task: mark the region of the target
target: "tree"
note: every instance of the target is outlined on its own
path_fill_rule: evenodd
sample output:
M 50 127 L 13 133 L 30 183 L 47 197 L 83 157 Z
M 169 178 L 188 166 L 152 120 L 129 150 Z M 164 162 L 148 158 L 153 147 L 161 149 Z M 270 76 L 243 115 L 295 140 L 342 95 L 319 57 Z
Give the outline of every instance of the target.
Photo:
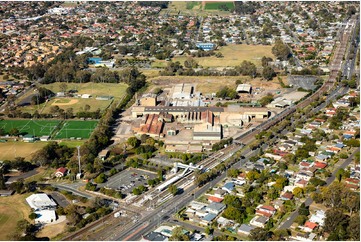
M 105 182 L 107 178 L 105 174 L 103 173 L 99 174 L 94 180 L 94 182 L 99 184 L 100 183 L 104 183 Z
M 206 227 L 205 230 L 205 234 L 208 235 L 213 234 L 214 229 L 210 227 Z
M 128 138 L 127 143 L 133 147 L 133 148 L 137 148 L 140 144 L 140 142 L 137 138 L 133 136 L 133 137 Z
M 169 189 L 169 191 L 174 197 L 178 192 L 178 187 L 177 186 L 173 184 L 174 185 L 169 186 L 168 191 Z
M 295 221 L 298 225 L 302 225 L 307 221 L 308 217 L 304 215 L 299 215 L 295 218 L 294 223 Z
M 271 233 L 269 233 L 269 231 L 263 228 L 255 228 L 250 231 L 249 240 L 254 241 L 266 241 L 271 237 Z
M 238 176 L 239 172 L 240 171 L 234 168 L 231 168 L 227 170 L 227 176 L 234 178 L 236 178 Z
M 88 112 L 91 108 L 90 105 L 86 104 L 84 107 L 84 111 Z
M 238 223 L 242 223 L 244 218 L 244 215 L 241 210 L 238 209 L 232 206 L 230 206 L 226 208 L 223 213 L 222 216 L 228 219 L 234 220 L 238 222 Z
M 274 99 L 273 95 L 270 93 L 268 93 L 268 94 L 260 99 L 259 102 L 262 106 L 265 106 L 273 101 Z
M 21 133 L 20 132 L 17 128 L 12 128 L 9 132 L 10 135 L 13 136 L 17 136 Z
M 335 230 L 337 226 L 346 222 L 347 216 L 343 213 L 341 209 L 337 208 L 332 208 L 326 211 L 326 217 L 324 223 L 324 230 L 327 232 L 331 232 Z
M 59 87 L 61 91 L 65 93 L 67 89 L 67 84 L 63 82 L 61 83 L 60 83 Z
M 354 214 L 351 218 L 349 222 L 349 225 L 347 229 L 347 232 L 350 237 L 351 240 L 356 241 L 360 241 L 360 219 L 359 212 L 358 214 Z
M 172 236 L 170 237 L 169 238 L 170 241 L 188 241 L 190 240 L 189 235 L 184 233 L 184 231 L 183 227 L 179 227 L 181 226 L 174 228 L 172 232 Z
M 305 203 L 302 203 L 299 208 L 298 211 L 300 216 L 301 215 L 308 216 L 310 214 L 309 209 L 309 208 L 305 206 Z
M 33 212 L 29 215 L 29 219 L 33 220 L 37 218 L 37 214 Z
M 265 68 L 264 66 L 262 73 L 262 77 L 266 79 L 267 80 L 272 80 L 274 76 L 275 78 L 276 74 L 272 67 L 268 66 L 266 66 Z
M 275 44 L 272 49 L 272 53 L 276 56 L 277 59 L 283 60 L 287 60 L 290 55 L 290 50 L 287 45 L 282 42 L 282 40 L 278 39 L 275 42 Z
M 300 198 L 303 196 L 304 190 L 301 188 L 297 187 L 293 189 L 293 192 L 292 192 L 295 197 Z

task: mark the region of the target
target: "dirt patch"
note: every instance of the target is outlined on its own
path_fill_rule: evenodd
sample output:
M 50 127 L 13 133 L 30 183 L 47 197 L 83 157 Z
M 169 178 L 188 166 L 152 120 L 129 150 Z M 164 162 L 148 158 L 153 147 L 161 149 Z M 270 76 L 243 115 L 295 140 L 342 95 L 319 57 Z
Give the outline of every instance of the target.
M 59 99 L 55 99 L 53 103 L 50 105 L 55 106 L 55 105 L 59 106 L 62 106 L 73 105 L 79 102 L 80 101 L 76 99 L 72 99 L 68 102 L 57 102 L 59 101 L 63 101 Z
M 58 220 L 60 221 L 55 221 L 54 224 L 49 224 L 45 225 L 43 229 L 38 233 L 37 232 L 37 237 L 44 237 L 53 238 L 64 231 L 66 227 L 66 220 L 65 216 L 60 216 Z
M 236 88 L 236 81 L 241 79 L 243 83 L 250 83 L 254 89 L 258 87 L 267 90 L 273 90 L 280 89 L 281 87 L 277 79 L 275 77 L 273 81 L 266 81 L 259 78 L 252 79 L 252 78 L 245 76 L 205 76 L 201 77 L 187 76 L 160 76 L 148 80 L 154 85 L 159 87 L 168 88 L 180 83 L 190 83 L 194 84 L 197 92 L 204 94 L 216 92 L 222 88 L 223 86 L 227 86 L 231 88 Z

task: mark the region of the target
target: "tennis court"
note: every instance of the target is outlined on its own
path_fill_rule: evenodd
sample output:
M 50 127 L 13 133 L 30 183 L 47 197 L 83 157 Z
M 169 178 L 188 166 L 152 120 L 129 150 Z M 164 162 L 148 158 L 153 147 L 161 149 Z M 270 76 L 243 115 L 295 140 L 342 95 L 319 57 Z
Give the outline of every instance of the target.
M 33 135 L 38 137 L 43 136 L 50 136 L 54 129 L 59 125 L 61 121 L 57 120 L 36 120 L 28 119 L 26 120 L 0 120 L 0 128 L 4 129 L 5 133 L 9 133 L 9 131 L 13 129 L 17 129 L 21 135 L 25 135 L 28 134 Z
M 56 139 L 79 139 L 77 138 L 85 139 L 89 138 L 91 134 L 96 126 L 98 122 L 99 121 L 95 121 L 91 120 L 93 121 L 65 121 L 61 126 L 60 130 L 55 134 L 53 138 Z

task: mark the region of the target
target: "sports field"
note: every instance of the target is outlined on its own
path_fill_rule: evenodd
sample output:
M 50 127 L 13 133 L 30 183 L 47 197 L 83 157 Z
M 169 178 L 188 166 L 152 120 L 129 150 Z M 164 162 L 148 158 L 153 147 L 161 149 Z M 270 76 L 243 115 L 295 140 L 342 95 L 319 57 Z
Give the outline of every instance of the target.
M 234 3 L 232 2 L 206 2 L 204 6 L 204 10 L 220 10 L 219 6 L 225 5 L 228 9 L 229 10 L 233 10 L 234 8 Z
M 96 126 L 98 122 L 99 121 L 66 121 L 61 125 L 61 129 L 55 134 L 53 138 L 56 139 L 68 139 L 73 138 L 75 139 L 80 138 L 85 139 L 89 138 L 91 134 Z
M 26 119 L 28 120 L 0 120 L 0 128 L 4 129 L 7 134 L 11 129 L 15 128 L 18 129 L 21 135 L 25 135 L 28 134 L 33 135 L 38 137 L 43 136 L 49 136 L 58 125 L 59 125 L 61 121 L 57 120 L 32 120 Z

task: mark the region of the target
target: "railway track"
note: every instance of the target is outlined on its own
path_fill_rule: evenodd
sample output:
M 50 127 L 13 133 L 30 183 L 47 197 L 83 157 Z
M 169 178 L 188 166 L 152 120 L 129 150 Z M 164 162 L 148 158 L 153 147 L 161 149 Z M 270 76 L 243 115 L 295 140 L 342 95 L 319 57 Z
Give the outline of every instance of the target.
M 273 118 L 267 122 L 263 123 L 252 129 L 242 134 L 234 139 L 239 142 L 246 144 L 248 144 L 253 137 L 260 132 L 267 129 L 281 121 L 288 116 L 293 113 L 298 109 L 302 109 L 306 107 L 319 98 L 323 94 L 329 92 L 335 85 L 339 70 L 341 70 L 342 64 L 342 60 L 345 53 L 348 41 L 350 37 L 352 31 L 344 29 L 344 30 L 340 37 L 340 43 L 337 44 L 336 49 L 333 60 L 331 66 L 330 64 L 331 73 L 328 80 L 314 93 L 306 99 L 302 101 L 296 105 L 286 109 Z M 219 160 L 229 155 L 228 151 L 230 151 L 237 146 L 233 144 L 221 150 L 204 160 L 198 164 L 202 165 L 207 168 L 212 166 L 216 163 L 220 163 Z M 66 237 L 62 240 L 73 240 L 79 238 L 85 232 L 93 229 L 98 227 L 103 221 L 108 219 L 112 217 L 116 211 L 113 212 Z M 177 187 L 180 187 L 189 182 L 188 175 L 187 175 L 176 183 Z M 170 193 L 166 190 L 156 194 L 160 197 L 163 196 L 166 197 Z M 355 24 L 357 20 L 355 19 L 359 16 L 354 16 L 351 20 Z

